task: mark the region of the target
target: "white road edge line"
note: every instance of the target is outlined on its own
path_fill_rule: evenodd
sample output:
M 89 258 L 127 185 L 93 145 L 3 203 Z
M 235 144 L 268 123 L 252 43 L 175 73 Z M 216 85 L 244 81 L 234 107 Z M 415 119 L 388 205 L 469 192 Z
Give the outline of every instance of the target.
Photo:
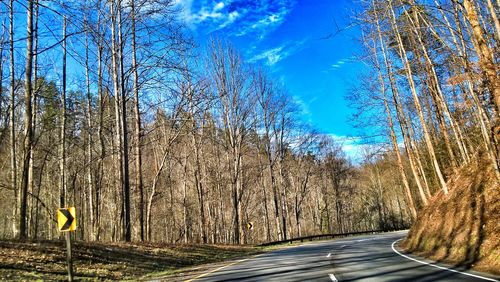
M 331 257 L 331 253 L 327 253 L 329 254 L 326 256 L 327 258 Z
M 391 246 L 392 250 L 399 255 L 413 261 L 426 265 L 435 267 L 441 269 L 446 270 L 457 273 L 469 276 L 486 280 L 490 281 L 499 282 L 499 280 L 497 280 L 490 278 L 481 276 L 452 269 L 441 266 L 434 264 L 418 260 L 410 257 L 401 253 L 394 248 L 395 244 L 402 239 L 397 239 L 399 240 L 394 241 Z
M 329 278 L 334 282 L 338 282 L 338 281 L 334 274 L 329 274 Z

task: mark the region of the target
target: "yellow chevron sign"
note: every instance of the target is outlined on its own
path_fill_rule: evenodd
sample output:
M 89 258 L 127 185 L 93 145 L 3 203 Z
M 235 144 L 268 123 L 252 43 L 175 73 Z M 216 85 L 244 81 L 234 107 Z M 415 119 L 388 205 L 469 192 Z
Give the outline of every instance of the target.
M 69 207 L 67 208 L 61 208 L 57 210 L 57 214 L 58 230 L 62 232 L 67 231 L 72 231 L 76 230 L 76 212 L 75 207 Z

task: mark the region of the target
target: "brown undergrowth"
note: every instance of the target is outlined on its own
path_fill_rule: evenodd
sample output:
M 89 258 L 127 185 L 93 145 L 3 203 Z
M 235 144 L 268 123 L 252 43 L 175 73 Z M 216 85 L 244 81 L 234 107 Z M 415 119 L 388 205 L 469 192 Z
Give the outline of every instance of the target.
M 147 274 L 156 272 L 169 273 L 188 267 L 238 258 L 262 252 L 262 248 L 250 246 L 206 245 L 183 245 L 124 243 L 97 243 L 75 242 L 73 248 L 76 281 L 89 280 L 135 280 Z M 27 280 L 61 281 L 66 279 L 66 266 L 65 261 L 66 257 L 64 241 L 44 241 L 34 242 L 0 241 L 0 280 L 16 281 Z
M 493 168 L 485 156 L 479 154 L 472 162 L 459 170 L 448 182 L 449 193 L 446 197 L 442 192 L 436 194 L 431 200 L 428 206 L 421 210 L 416 221 L 412 226 L 407 238 L 401 246 L 407 251 L 439 261 L 469 267 L 477 270 L 500 274 L 500 184 L 495 176 Z

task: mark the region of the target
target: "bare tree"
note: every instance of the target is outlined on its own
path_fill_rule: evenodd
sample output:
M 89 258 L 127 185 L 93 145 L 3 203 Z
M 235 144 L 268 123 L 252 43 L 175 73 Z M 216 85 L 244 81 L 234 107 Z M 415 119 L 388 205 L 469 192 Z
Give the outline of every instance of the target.
M 144 194 L 143 187 L 142 164 L 142 159 L 141 144 L 142 139 L 141 120 L 139 97 L 139 75 L 137 61 L 136 32 L 136 10 L 135 1 L 131 0 L 130 4 L 132 27 L 131 25 L 132 45 L 132 65 L 134 80 L 133 90 L 134 92 L 134 103 L 135 125 L 135 153 L 136 185 L 139 191 L 139 210 L 140 232 L 141 241 L 144 241 Z
M 399 55 L 401 59 L 404 63 L 406 76 L 410 85 L 410 89 L 412 94 L 414 103 L 418 114 L 424 135 L 424 137 L 430 157 L 439 180 L 442 189 L 445 194 L 449 193 L 448 192 L 447 186 L 445 181 L 439 164 L 434 150 L 434 147 L 431 140 L 430 135 L 423 113 L 422 107 L 419 99 L 414 81 L 412 72 L 411 68 L 405 48 L 396 22 L 394 9 L 392 5 L 392 1 L 389 2 L 390 12 L 389 10 L 392 27 L 394 31 L 394 35 L 398 44 Z
M 11 185 L 15 195 L 16 205 L 19 201 L 19 195 L 17 187 L 17 172 L 16 155 L 16 151 L 15 108 L 15 74 L 14 31 L 14 2 L 15 1 L 11 0 L 9 7 L 9 33 L 10 65 L 10 102 L 9 106 L 10 110 L 10 123 L 10 163 Z M 18 229 L 16 225 L 17 213 L 18 208 L 13 208 L 13 223 L 12 227 L 14 236 L 16 236 Z
M 255 100 L 249 90 L 248 81 L 244 73 L 245 69 L 240 57 L 232 47 L 228 46 L 224 48 L 221 41 L 211 41 L 210 66 L 214 81 L 216 94 L 218 96 L 221 113 L 221 118 L 223 123 L 229 156 L 228 162 L 230 163 L 231 188 L 233 207 L 233 237 L 235 244 L 243 243 L 242 218 L 241 210 L 242 184 L 241 174 L 242 164 L 242 151 L 245 139 L 252 122 L 252 108 Z
M 27 20 L 26 59 L 25 82 L 25 89 L 24 104 L 25 108 L 24 113 L 24 149 L 23 156 L 22 177 L 19 201 L 20 199 L 19 226 L 19 239 L 27 239 L 27 206 L 28 184 L 28 174 L 30 163 L 30 153 L 32 146 L 33 139 L 32 128 L 32 81 L 33 59 L 33 24 L 34 0 L 29 0 L 27 6 Z

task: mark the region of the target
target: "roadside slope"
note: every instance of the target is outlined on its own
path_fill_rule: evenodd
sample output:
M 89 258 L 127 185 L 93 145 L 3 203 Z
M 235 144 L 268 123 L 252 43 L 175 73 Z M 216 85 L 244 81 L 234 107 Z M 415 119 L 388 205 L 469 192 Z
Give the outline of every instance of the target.
M 495 177 L 493 169 L 484 156 L 479 155 L 468 165 L 460 169 L 449 181 L 449 195 L 445 196 L 442 192 L 436 194 L 431 200 L 428 206 L 421 210 L 416 221 L 412 226 L 407 237 L 402 246 L 407 251 L 439 261 L 470 267 L 477 270 L 500 274 L 500 185 Z
M 263 252 L 263 248 L 251 246 L 207 245 L 186 245 L 180 244 L 176 245 L 155 243 L 93 243 L 77 241 L 73 246 L 73 250 L 75 277 L 78 281 L 99 280 L 137 280 L 141 277 L 158 272 L 166 274 L 181 271 L 187 268 L 209 263 L 231 260 L 237 258 L 250 256 L 257 253 Z M 0 280 L 14 281 L 25 280 L 36 280 L 61 281 L 66 279 L 65 247 L 63 241 L 51 241 L 24 242 L 14 241 L 0 241 Z

